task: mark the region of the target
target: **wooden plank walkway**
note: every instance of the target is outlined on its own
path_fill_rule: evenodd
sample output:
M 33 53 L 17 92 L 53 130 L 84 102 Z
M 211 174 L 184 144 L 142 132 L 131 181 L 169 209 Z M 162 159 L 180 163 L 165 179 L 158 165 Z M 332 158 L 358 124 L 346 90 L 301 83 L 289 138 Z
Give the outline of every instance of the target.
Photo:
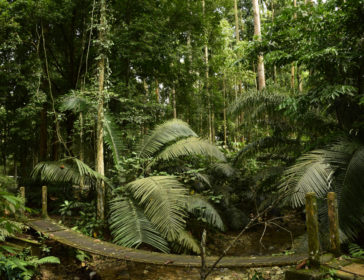
M 201 267 L 201 260 L 199 256 L 185 255 L 167 254 L 123 247 L 86 236 L 70 229 L 60 225 L 53 220 L 43 220 L 31 220 L 27 222 L 30 227 L 46 235 L 50 238 L 64 244 L 90 253 L 103 256 L 122 260 L 126 260 L 139 263 L 174 266 L 185 267 Z M 220 262 L 217 267 L 238 267 L 242 268 L 292 265 L 296 264 L 307 257 L 307 255 L 290 255 L 286 256 L 270 256 L 248 257 L 224 257 Z M 207 257 L 207 265 L 210 266 L 217 257 Z

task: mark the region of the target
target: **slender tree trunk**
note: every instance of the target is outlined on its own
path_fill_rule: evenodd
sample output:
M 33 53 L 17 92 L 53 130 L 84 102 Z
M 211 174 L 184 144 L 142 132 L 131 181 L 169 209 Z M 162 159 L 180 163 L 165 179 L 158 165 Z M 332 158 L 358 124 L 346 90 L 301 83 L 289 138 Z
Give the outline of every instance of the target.
M 51 148 L 52 152 L 51 157 L 53 161 L 58 161 L 59 159 L 59 146 L 60 144 L 58 139 L 56 129 L 54 124 L 54 127 L 52 133 L 52 139 Z
M 215 142 L 215 114 L 214 110 L 210 110 L 212 111 L 211 114 L 211 130 L 212 128 L 211 135 L 211 141 L 214 142 Z
M 299 68 L 297 65 L 297 78 L 298 90 L 300 93 L 303 92 L 303 82 L 300 75 Z
M 46 160 L 47 156 L 47 107 L 45 102 L 43 105 L 43 107 L 40 113 L 40 143 L 39 157 L 40 161 L 42 161 Z
M 84 162 L 84 123 L 83 114 L 81 111 L 79 115 L 80 129 L 80 136 L 79 134 L 80 140 L 80 146 L 79 157 L 80 161 Z M 80 184 L 81 192 L 84 188 L 84 177 L 82 176 L 80 182 Z
M 291 65 L 291 77 L 290 86 L 293 91 L 294 91 L 295 87 L 295 69 L 294 62 L 292 62 Z
M 295 86 L 295 67 L 294 62 L 292 62 L 291 67 L 291 88 L 294 92 Z M 293 0 L 293 5 L 295 9 L 297 5 L 297 4 L 296 0 Z M 295 12 L 294 14 L 294 18 L 295 20 L 297 16 Z
M 209 138 L 211 142 L 212 140 L 212 135 L 213 131 L 212 126 L 211 104 L 209 88 L 209 68 L 208 51 L 208 47 L 207 30 L 205 30 L 205 35 L 204 33 L 205 39 L 204 53 L 205 67 L 205 86 L 206 94 L 208 102 L 207 107 L 208 105 L 208 116 L 209 134 Z M 205 0 L 202 0 L 202 7 L 204 20 L 205 22 Z
M 238 13 L 237 0 L 234 0 L 234 8 L 235 24 L 235 37 L 237 42 L 239 42 L 240 38 L 239 37 L 239 22 Z
M 255 87 L 257 91 L 258 89 L 258 77 L 256 76 L 254 80 L 255 84 Z M 256 73 L 255 63 L 253 61 L 252 69 L 253 67 L 253 72 Z
M 104 175 L 104 155 L 103 138 L 104 130 L 103 132 L 104 114 L 104 89 L 105 67 L 105 54 L 101 52 L 100 57 L 98 64 L 98 94 L 97 117 L 96 147 L 96 171 L 102 175 Z M 105 185 L 103 181 L 99 180 L 97 184 L 97 215 L 100 220 L 104 220 L 105 214 Z M 100 21 L 99 38 L 100 44 L 105 44 L 105 32 L 103 27 L 106 23 L 105 16 L 106 18 L 106 5 L 105 0 L 100 0 Z
M 223 112 L 224 128 L 224 146 L 227 146 L 227 121 L 226 98 L 226 80 L 225 75 L 224 73 L 223 80 L 223 94 L 224 108 Z
M 234 0 L 234 7 L 235 25 L 235 33 L 236 43 L 238 44 L 240 40 L 239 29 L 239 20 L 238 13 L 237 0 Z M 239 89 L 239 93 L 241 96 L 242 92 L 242 89 L 241 80 L 240 77 L 237 81 L 238 89 Z
M 17 185 L 18 174 L 17 169 L 17 167 L 16 154 L 14 154 L 13 162 L 14 166 L 14 179 Z
M 277 68 L 275 64 L 273 66 L 273 80 L 274 84 L 276 84 L 277 72 Z M 272 10 L 272 23 L 274 23 L 275 10 L 274 7 L 274 0 L 272 0 L 271 8 Z
M 172 89 L 173 109 L 173 118 L 176 119 L 177 117 L 176 102 L 176 93 L 175 88 L 173 85 Z
M 157 103 L 159 103 L 160 96 L 159 95 L 159 83 L 157 79 L 156 80 L 156 87 L 155 91 Z
M 259 5 L 258 0 L 252 0 L 253 5 L 254 17 L 254 35 L 260 42 L 261 38 L 261 31 L 260 18 Z M 259 56 L 258 54 L 258 64 L 257 68 L 258 76 L 258 90 L 260 91 L 264 89 L 265 87 L 265 74 L 263 56 L 261 53 Z

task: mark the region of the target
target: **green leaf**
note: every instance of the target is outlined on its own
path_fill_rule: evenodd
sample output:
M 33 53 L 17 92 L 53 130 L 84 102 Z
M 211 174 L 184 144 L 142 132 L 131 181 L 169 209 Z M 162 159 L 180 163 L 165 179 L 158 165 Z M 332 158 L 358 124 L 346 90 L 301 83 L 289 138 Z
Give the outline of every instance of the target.
M 126 186 L 126 190 L 130 192 L 135 199 L 144 207 L 144 212 L 147 217 L 161 234 L 164 237 L 175 239 L 184 228 L 186 215 L 185 210 L 186 197 L 187 191 L 179 181 L 175 177 L 169 176 L 153 176 L 136 180 L 130 183 Z
M 119 195 L 110 202 L 110 220 L 109 218 L 110 227 L 114 242 L 117 244 L 128 247 L 137 247 L 143 243 L 148 244 L 166 253 L 169 253 L 168 244 L 155 227 L 147 218 L 144 214 L 143 210 L 132 200 L 126 197 Z

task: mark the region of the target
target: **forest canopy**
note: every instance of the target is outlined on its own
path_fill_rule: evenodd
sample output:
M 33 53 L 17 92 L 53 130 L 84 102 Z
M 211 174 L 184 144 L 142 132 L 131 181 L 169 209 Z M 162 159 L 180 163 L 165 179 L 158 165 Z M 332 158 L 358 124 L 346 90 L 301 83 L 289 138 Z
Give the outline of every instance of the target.
M 264 208 L 278 193 L 296 191 L 279 206 L 302 207 L 306 191 L 313 191 L 322 199 L 332 190 L 339 193 L 339 209 L 343 238 L 355 238 L 364 226 L 363 184 L 360 177 L 364 169 L 364 110 L 364 0 L 334 0 L 321 1 L 299 0 L 117 0 L 74 0 L 70 1 L 0 0 L 0 142 L 1 186 L 7 186 L 8 177 L 13 175 L 18 185 L 32 186 L 32 196 L 40 192 L 41 182 L 47 182 L 61 198 L 53 203 L 55 212 L 64 200 L 75 200 L 69 191 L 77 186 L 88 191 L 81 200 L 95 201 L 93 207 L 98 221 L 108 220 L 116 243 L 135 247 L 143 243 L 153 246 L 164 252 L 189 250 L 199 252 L 199 246 L 187 230 L 189 222 L 195 219 L 218 229 L 240 229 L 247 221 L 250 213 Z M 135 236 L 135 227 L 142 228 L 139 236 Z

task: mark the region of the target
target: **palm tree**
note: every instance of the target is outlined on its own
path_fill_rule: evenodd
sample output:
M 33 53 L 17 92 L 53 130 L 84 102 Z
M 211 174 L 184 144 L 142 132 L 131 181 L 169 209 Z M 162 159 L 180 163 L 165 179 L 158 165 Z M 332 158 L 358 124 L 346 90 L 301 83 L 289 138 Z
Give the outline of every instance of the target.
M 110 187 L 113 197 L 109 203 L 109 224 L 115 243 L 129 247 L 138 247 L 142 243 L 147 244 L 164 252 L 169 252 L 169 245 L 178 250 L 187 249 L 199 253 L 199 245 L 189 233 L 185 231 L 186 221 L 190 215 L 200 217 L 209 224 L 219 229 L 224 230 L 223 223 L 217 211 L 200 195 L 189 195 L 188 188 L 181 183 L 178 177 L 164 172 L 164 175 L 148 176 L 164 164 L 171 166 L 177 164 L 181 170 L 185 170 L 184 159 L 199 156 L 207 156 L 211 162 L 215 162 L 215 168 L 221 165 L 225 170 L 229 170 L 223 153 L 215 146 L 208 141 L 199 138 L 193 130 L 183 121 L 174 119 L 156 127 L 144 140 L 139 147 L 139 158 L 146 163 L 143 172 L 139 174 L 135 180 L 114 188 L 106 177 L 96 172 L 76 158 L 69 158 L 56 162 L 44 162 L 37 164 L 33 171 L 32 176 L 51 182 L 68 182 L 79 185 L 83 177 L 89 183 L 94 183 L 102 178 Z M 105 141 L 112 153 L 115 168 L 118 172 L 122 167 L 120 138 L 118 137 L 116 127 L 111 118 L 105 120 Z
M 188 195 L 188 188 L 181 184 L 176 176 L 171 175 L 142 177 L 114 190 L 116 197 L 110 203 L 110 227 L 115 242 L 120 245 L 136 247 L 143 243 L 148 244 L 164 252 L 168 252 L 167 242 L 171 242 L 174 248 L 187 249 L 199 253 L 199 245 L 190 234 L 185 231 L 186 221 L 188 214 L 193 214 L 202 218 L 209 224 L 223 230 L 224 226 L 218 212 L 200 195 Z M 215 146 L 208 141 L 198 138 L 195 132 L 184 121 L 173 119 L 155 128 L 144 140 L 141 145 L 139 154 L 141 158 L 147 161 L 145 174 L 149 174 L 158 163 L 167 162 L 169 166 L 176 163 L 184 165 L 180 158 L 202 155 L 224 162 L 226 161 L 222 152 Z
M 288 202 L 294 207 L 301 207 L 305 202 L 305 194 L 308 192 L 314 192 L 321 200 L 325 199 L 328 192 L 333 191 L 337 193 L 339 218 L 342 240 L 355 238 L 360 230 L 364 229 L 364 189 L 362 177 L 364 170 L 364 144 L 357 139 L 344 138 L 324 149 L 314 150 L 300 157 L 295 164 L 286 171 L 281 186 L 281 191 L 291 191 Z M 325 225 L 327 222 L 327 213 L 324 202 L 321 206 L 320 217 Z

